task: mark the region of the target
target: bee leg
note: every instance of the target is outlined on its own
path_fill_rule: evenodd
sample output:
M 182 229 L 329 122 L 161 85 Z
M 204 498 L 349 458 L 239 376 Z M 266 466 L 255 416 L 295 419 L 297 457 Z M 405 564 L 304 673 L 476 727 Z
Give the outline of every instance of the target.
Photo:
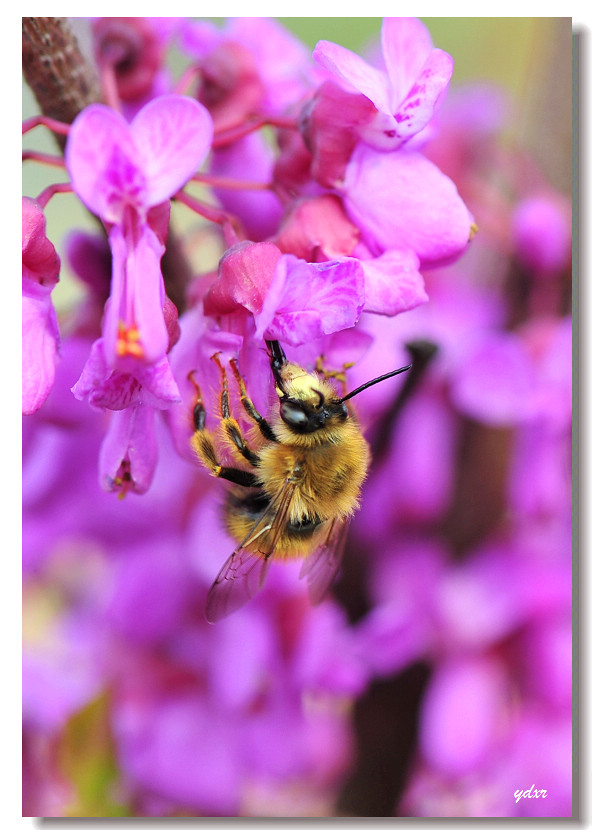
M 226 372 L 219 358 L 219 353 L 215 353 L 212 358 L 220 370 L 222 379 L 221 406 L 222 421 L 220 425 L 222 429 L 231 443 L 246 460 L 253 466 L 258 466 L 259 462 L 259 456 L 251 450 L 243 436 L 238 423 L 231 415 L 229 401 L 228 384 Z
M 270 441 L 278 442 L 278 439 L 268 421 L 259 413 L 247 394 L 245 382 L 240 373 L 237 363 L 235 359 L 231 359 L 229 363 L 238 384 L 240 393 L 240 400 L 247 414 L 257 425 L 264 438 Z
M 326 359 L 323 354 L 316 359 L 315 370 L 325 378 L 332 378 L 338 381 L 342 386 L 342 394 L 345 395 L 347 390 L 346 383 L 346 371 L 351 368 L 354 364 L 353 362 L 344 363 L 342 370 L 329 370 L 325 368 L 325 363 Z
M 193 410 L 193 421 L 195 430 L 191 440 L 192 447 L 198 457 L 207 469 L 215 476 L 246 487 L 258 486 L 259 484 L 255 475 L 247 471 L 225 466 L 218 463 L 213 435 L 205 428 L 206 418 L 206 411 L 202 401 L 200 389 L 191 378 L 196 390 L 196 400 Z

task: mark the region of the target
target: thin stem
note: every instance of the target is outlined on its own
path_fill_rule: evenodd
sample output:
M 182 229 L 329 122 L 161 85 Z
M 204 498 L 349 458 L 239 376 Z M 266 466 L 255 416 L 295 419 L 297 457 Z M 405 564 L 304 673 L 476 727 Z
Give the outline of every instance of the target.
M 115 70 L 112 64 L 105 64 L 101 69 L 101 84 L 106 104 L 116 111 L 122 113 L 121 100 L 119 94 L 117 80 Z
M 70 125 L 42 115 L 38 115 L 25 120 L 22 123 L 22 134 L 25 134 L 37 126 L 44 126 L 53 132 L 60 135 L 68 135 L 70 127 Z
M 232 215 L 227 213 L 191 196 L 182 190 L 177 192 L 173 198 L 178 201 L 184 204 L 196 213 L 204 218 L 221 226 L 224 233 L 225 241 L 228 246 L 234 245 L 244 237 L 244 232 L 238 219 Z
M 191 180 L 200 183 L 204 183 L 214 187 L 238 190 L 268 190 L 272 189 L 271 183 L 248 181 L 232 179 L 220 176 L 198 173 L 193 176 Z
M 219 149 L 228 145 L 266 126 L 270 126 L 282 129 L 298 129 L 298 123 L 296 119 L 292 118 L 265 118 L 261 117 L 246 122 L 240 125 L 221 131 L 215 135 L 212 144 L 212 149 Z
M 59 167 L 63 169 L 65 168 L 65 163 L 63 158 L 58 156 L 41 152 L 30 150 L 22 151 L 22 162 L 32 160 L 52 166 Z
M 191 65 L 184 70 L 175 87 L 175 94 L 187 94 L 192 84 L 201 74 L 201 68 L 196 65 Z
M 41 192 L 35 200 L 40 207 L 44 209 L 52 197 L 58 193 L 73 193 L 71 184 L 69 183 L 58 183 L 50 185 Z

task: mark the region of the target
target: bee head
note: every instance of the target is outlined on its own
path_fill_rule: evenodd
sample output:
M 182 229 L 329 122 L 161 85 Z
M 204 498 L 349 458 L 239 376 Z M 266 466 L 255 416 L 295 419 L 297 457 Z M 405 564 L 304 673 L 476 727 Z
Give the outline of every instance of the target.
M 337 400 L 334 395 L 327 397 L 320 389 L 310 386 L 310 395 L 286 396 L 280 398 L 280 417 L 290 430 L 299 434 L 313 433 L 336 421 L 345 421 L 349 415 L 345 404 Z M 306 375 L 313 384 L 316 379 L 313 375 Z
M 301 367 L 287 360 L 280 344 L 276 341 L 268 341 L 268 346 L 271 366 L 275 381 L 277 394 L 280 401 L 279 413 L 281 419 L 292 432 L 298 434 L 308 434 L 313 433 L 336 421 L 345 421 L 349 414 L 345 404 L 340 401 L 332 387 L 315 374 L 308 373 Z
M 301 367 L 288 361 L 279 341 L 266 341 L 268 347 L 271 367 L 275 379 L 276 389 L 280 403 L 279 413 L 282 421 L 296 435 L 311 434 L 331 425 L 346 421 L 349 415 L 345 402 L 371 386 L 411 369 L 410 365 L 392 371 L 368 381 L 341 398 L 338 397 L 334 389 L 325 381 L 320 379 L 316 373 L 309 373 Z

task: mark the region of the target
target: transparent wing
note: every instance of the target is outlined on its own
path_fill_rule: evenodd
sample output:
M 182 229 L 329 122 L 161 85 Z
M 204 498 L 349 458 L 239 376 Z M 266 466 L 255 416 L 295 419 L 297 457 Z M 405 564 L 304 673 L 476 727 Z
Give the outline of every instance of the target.
M 211 623 L 217 622 L 243 606 L 261 590 L 265 582 L 272 556 L 278 540 L 287 522 L 294 489 L 291 479 L 287 478 L 279 494 L 263 511 L 241 543 L 224 564 L 209 591 L 206 601 L 206 619 Z
M 312 552 L 304 561 L 299 574 L 300 578 L 306 578 L 311 602 L 315 605 L 321 601 L 335 579 L 343 558 L 346 538 L 349 521 L 345 520 L 334 520 L 331 524 L 327 535 L 323 543 Z
M 235 611 L 251 599 L 263 587 L 270 564 L 270 558 L 257 551 L 250 551 L 242 547 L 235 550 L 224 564 L 209 591 L 206 602 L 206 619 L 211 623 L 217 622 Z

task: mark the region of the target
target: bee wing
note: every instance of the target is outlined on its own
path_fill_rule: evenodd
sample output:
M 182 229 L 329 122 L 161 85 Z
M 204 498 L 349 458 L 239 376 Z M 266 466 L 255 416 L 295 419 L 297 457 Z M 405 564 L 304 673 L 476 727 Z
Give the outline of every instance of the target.
M 323 543 L 304 560 L 299 576 L 307 580 L 309 593 L 312 604 L 316 605 L 322 600 L 335 578 L 343 559 L 347 530 L 349 522 L 334 520 Z
M 252 598 L 263 587 L 270 564 L 270 558 L 259 552 L 240 547 L 235 550 L 224 564 L 209 591 L 206 602 L 206 618 L 210 623 L 214 623 L 234 612 Z
M 214 623 L 236 611 L 251 599 L 263 588 L 275 546 L 287 521 L 294 488 L 291 479 L 287 479 L 279 494 L 263 511 L 247 535 L 223 565 L 209 591 L 206 601 L 206 618 L 210 623 Z M 266 541 L 263 550 L 262 537 L 271 532 L 271 541 Z

